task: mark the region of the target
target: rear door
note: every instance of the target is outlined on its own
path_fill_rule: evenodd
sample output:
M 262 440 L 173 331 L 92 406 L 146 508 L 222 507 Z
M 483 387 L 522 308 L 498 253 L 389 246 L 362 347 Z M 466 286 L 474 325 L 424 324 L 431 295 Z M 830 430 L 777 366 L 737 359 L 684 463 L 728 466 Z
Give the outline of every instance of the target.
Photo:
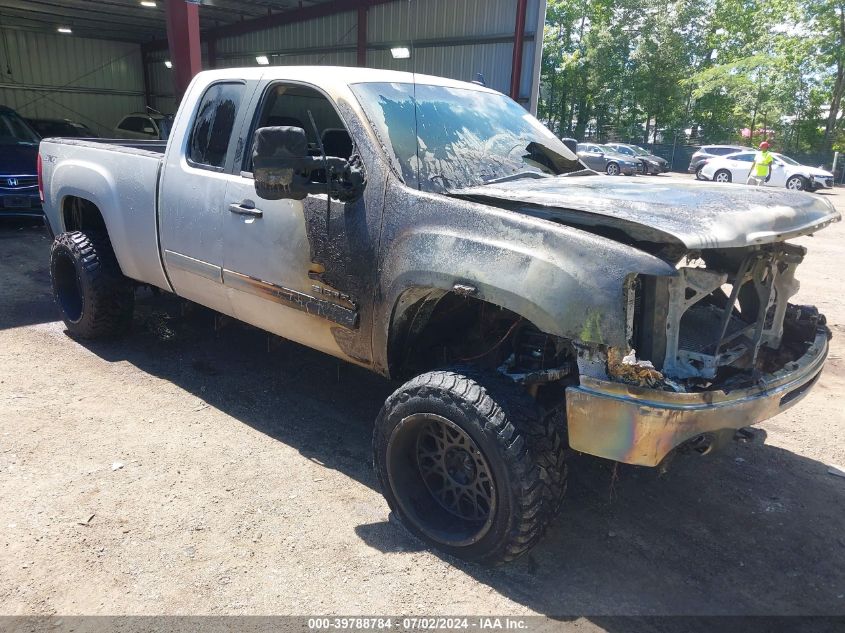
M 368 323 L 363 323 L 371 308 L 377 243 L 370 234 L 383 209 L 383 188 L 368 185 L 361 200 L 349 203 L 330 200 L 326 194 L 312 194 L 301 200 L 263 200 L 256 196 L 252 171 L 252 138 L 257 127 L 288 126 L 304 128 L 312 155 L 320 155 L 318 137 L 328 154 L 345 158 L 357 152 L 347 128 L 332 99 L 313 86 L 295 82 L 274 81 L 263 84 L 255 96 L 258 102 L 253 119 L 243 123 L 243 158 L 228 185 L 225 198 L 223 278 L 236 318 L 313 348 L 354 362 L 369 363 L 372 349 Z
M 244 117 L 244 109 L 258 82 L 227 80 L 207 85 L 190 117 L 180 117 L 166 156 L 159 197 L 161 247 L 171 285 L 179 295 L 223 313 L 233 314 L 223 284 L 223 238 L 224 224 L 229 215 L 226 192 L 236 152 L 235 131 Z

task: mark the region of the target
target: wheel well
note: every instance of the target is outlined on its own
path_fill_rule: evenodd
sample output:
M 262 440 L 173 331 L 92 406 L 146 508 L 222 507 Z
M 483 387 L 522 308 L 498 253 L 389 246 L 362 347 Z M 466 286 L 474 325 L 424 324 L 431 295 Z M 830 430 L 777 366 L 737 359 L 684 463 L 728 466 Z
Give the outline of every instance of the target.
M 106 226 L 102 214 L 97 206 L 91 201 L 75 196 L 68 196 L 63 200 L 62 211 L 62 218 L 65 231 L 89 230 L 99 230 L 106 231 Z
M 416 288 L 406 291 L 397 302 L 390 331 L 388 347 L 388 360 L 391 377 L 403 379 L 440 367 L 464 363 L 495 370 L 507 362 L 514 361 L 514 371 L 533 371 L 558 367 L 574 356 L 571 344 L 563 339 L 542 332 L 528 320 L 506 308 L 452 291 Z

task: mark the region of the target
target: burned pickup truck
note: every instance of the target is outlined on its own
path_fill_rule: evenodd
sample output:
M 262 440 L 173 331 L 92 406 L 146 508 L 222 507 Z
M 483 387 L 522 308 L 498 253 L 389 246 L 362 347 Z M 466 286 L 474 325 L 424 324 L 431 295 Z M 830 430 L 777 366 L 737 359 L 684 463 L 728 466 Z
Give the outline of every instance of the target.
M 56 302 L 72 337 L 113 337 L 131 328 L 135 289 L 142 284 L 163 290 L 403 383 L 388 399 L 376 421 L 373 440 L 375 469 L 390 508 L 415 535 L 456 556 L 489 563 L 514 559 L 532 547 L 562 506 L 568 448 L 628 464 L 659 466 L 678 451 L 706 453 L 746 426 L 767 419 L 799 401 L 819 377 L 828 349 L 829 332 L 816 309 L 788 302 L 798 289 L 795 273 L 806 252 L 787 240 L 816 231 L 841 218 L 828 201 L 807 194 L 696 183 L 621 181 L 586 171 L 571 151 L 518 104 L 483 86 L 419 75 L 369 69 L 276 67 L 211 71 L 197 75 L 186 94 L 166 143 L 48 139 L 40 144 L 39 185 L 52 232 L 51 276 Z

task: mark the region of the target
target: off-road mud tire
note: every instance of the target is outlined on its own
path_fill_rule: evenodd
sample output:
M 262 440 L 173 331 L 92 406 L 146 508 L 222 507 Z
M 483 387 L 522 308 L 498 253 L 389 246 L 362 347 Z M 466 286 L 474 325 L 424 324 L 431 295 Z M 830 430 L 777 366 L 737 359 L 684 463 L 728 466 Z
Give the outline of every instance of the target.
M 54 297 L 68 331 L 72 336 L 87 339 L 111 338 L 126 332 L 131 324 L 134 305 L 134 288 L 132 282 L 122 274 L 107 236 L 99 232 L 72 231 L 59 234 L 52 244 L 50 271 Z
M 376 420 L 373 439 L 374 465 L 383 492 L 392 511 L 411 532 L 431 545 L 456 557 L 484 564 L 494 564 L 511 561 L 526 553 L 539 541 L 553 518 L 559 513 L 566 489 L 565 447 L 561 437 L 560 413 L 543 411 L 523 388 L 497 373 L 479 371 L 465 367 L 428 372 L 409 381 L 388 398 Z M 468 434 L 490 466 L 496 501 L 486 531 L 475 537 L 471 535 L 461 543 L 433 537 L 431 529 L 415 510 L 409 494 L 398 481 L 397 469 L 419 469 L 413 456 L 398 461 L 392 440 L 404 433 L 407 419 L 427 414 L 445 418 Z

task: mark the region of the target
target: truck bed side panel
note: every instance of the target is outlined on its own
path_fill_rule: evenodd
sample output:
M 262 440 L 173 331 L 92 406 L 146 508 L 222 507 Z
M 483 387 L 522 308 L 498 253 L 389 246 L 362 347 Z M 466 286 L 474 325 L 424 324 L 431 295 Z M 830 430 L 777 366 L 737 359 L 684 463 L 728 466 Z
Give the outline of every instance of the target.
M 40 149 L 42 158 L 45 201 L 44 209 L 52 230 L 57 234 L 66 230 L 63 214 L 64 202 L 69 196 L 75 196 L 89 201 L 98 207 L 103 217 L 114 251 L 122 271 L 127 277 L 165 289 L 171 290 L 160 259 L 157 220 L 157 185 L 162 157 L 156 152 L 92 142 L 76 142 L 52 139 L 42 142 Z

